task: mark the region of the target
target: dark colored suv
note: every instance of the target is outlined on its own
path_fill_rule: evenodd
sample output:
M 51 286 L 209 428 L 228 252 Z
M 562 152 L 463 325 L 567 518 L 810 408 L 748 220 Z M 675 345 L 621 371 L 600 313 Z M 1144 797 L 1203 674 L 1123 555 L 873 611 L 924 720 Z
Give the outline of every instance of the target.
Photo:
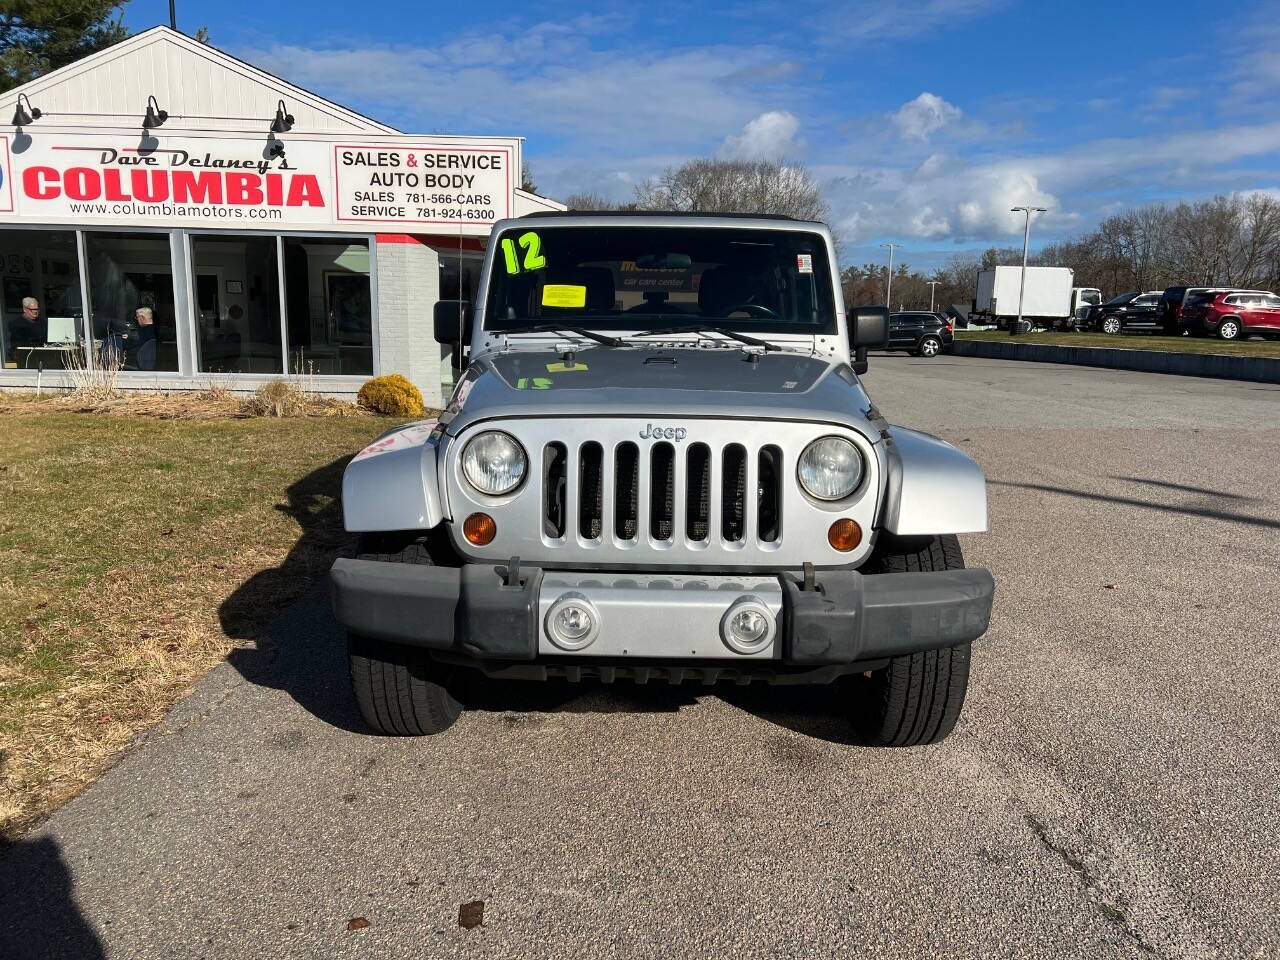
M 1225 340 L 1231 340 L 1255 334 L 1271 338 L 1280 337 L 1280 297 L 1265 291 L 1235 290 L 1231 291 L 1210 291 L 1190 294 L 1183 306 L 1182 320 L 1193 332 L 1215 335 Z
M 1090 326 L 1094 329 L 1112 335 L 1119 334 L 1128 329 L 1160 329 L 1159 307 L 1162 293 L 1158 291 L 1149 291 L 1144 293 L 1134 292 L 1124 293 L 1090 310 Z
M 890 314 L 888 350 L 895 351 L 900 350 L 909 351 L 921 357 L 931 358 L 953 345 L 953 322 L 944 314 L 922 311 L 907 311 Z

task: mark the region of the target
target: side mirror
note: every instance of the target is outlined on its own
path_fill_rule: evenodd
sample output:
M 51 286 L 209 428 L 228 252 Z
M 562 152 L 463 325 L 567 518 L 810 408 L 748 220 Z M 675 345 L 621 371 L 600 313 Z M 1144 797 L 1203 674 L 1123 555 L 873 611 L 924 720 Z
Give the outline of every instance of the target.
M 867 352 L 869 348 L 883 348 L 888 345 L 890 312 L 886 307 L 865 306 L 855 308 L 849 312 L 847 318 L 850 343 L 855 352 L 855 358 L 851 366 L 855 373 L 860 375 L 866 373 L 868 368 Z
M 456 300 L 441 300 L 434 305 L 434 337 L 437 343 L 444 345 L 453 345 L 456 349 L 467 342 L 471 318 L 471 305 L 468 301 Z

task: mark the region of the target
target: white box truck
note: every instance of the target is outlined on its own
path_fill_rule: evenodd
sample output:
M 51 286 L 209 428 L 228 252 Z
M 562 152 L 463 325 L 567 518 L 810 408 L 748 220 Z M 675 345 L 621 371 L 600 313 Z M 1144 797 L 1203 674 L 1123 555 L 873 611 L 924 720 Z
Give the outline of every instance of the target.
M 1069 267 L 1032 267 L 1026 267 L 1026 280 L 1021 315 L 1034 326 L 1052 327 L 1069 322 L 1072 316 L 1074 273 Z M 1023 269 L 1019 266 L 997 266 L 979 271 L 971 323 L 976 313 L 979 323 L 986 322 L 1005 328 L 1019 315 L 1019 295 Z

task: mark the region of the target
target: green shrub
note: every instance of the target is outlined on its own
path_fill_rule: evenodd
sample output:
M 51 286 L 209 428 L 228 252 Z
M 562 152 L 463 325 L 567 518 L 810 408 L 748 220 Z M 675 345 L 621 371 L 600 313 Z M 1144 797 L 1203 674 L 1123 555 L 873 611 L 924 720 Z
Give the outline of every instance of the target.
M 400 417 L 416 417 L 422 414 L 424 405 L 420 391 L 404 376 L 398 373 L 374 378 L 366 382 L 360 389 L 357 396 L 358 405 L 384 415 Z

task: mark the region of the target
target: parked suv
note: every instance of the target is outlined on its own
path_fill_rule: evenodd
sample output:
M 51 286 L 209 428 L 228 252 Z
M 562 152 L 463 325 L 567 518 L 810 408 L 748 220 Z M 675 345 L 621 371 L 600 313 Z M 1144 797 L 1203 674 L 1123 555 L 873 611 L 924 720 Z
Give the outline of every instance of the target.
M 988 570 L 965 568 L 956 534 L 987 529 L 986 481 L 974 460 L 939 438 L 887 423 L 861 382 L 869 350 L 886 346 L 890 314 L 883 307 L 844 309 L 833 237 L 823 224 L 780 218 L 656 214 L 541 214 L 495 224 L 481 276 L 478 304 L 444 300 L 435 307 L 435 338 L 463 355 L 464 372 L 439 420 L 396 427 L 352 458 L 343 475 L 344 527 L 360 536 L 357 557 L 338 559 L 330 572 L 334 614 L 348 632 L 349 668 L 357 704 L 374 730 L 397 735 L 439 733 L 458 719 L 475 677 L 563 682 L 839 684 L 839 694 L 865 743 L 899 746 L 936 742 L 953 729 L 965 695 L 972 645 L 987 630 L 995 585 Z
M 1191 294 L 1183 306 L 1182 319 L 1195 332 L 1213 335 L 1225 340 L 1234 340 L 1254 333 L 1269 338 L 1280 337 L 1280 298 L 1270 291 L 1211 291 Z
M 949 350 L 953 343 L 953 322 L 944 314 L 921 311 L 905 311 L 890 315 L 888 349 L 892 351 L 908 351 L 922 357 L 931 358 L 945 350 Z
M 1134 292 L 1124 293 L 1091 310 L 1091 325 L 1093 329 L 1112 335 L 1120 334 L 1127 329 L 1160 329 L 1159 305 L 1162 291 L 1148 291 L 1144 293 Z

